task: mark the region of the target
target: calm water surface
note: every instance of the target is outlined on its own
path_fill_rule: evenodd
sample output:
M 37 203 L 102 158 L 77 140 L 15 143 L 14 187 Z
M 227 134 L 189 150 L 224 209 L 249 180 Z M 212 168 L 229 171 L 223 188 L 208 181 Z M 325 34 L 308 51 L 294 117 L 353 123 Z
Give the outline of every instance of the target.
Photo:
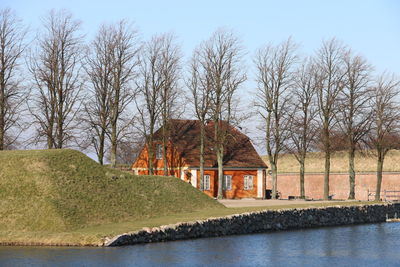
M 191 240 L 113 248 L 68 248 L 46 247 L 0 247 L 0 266 L 200 266 L 204 265 L 219 266 L 358 266 L 400 266 L 400 223 L 383 223 L 364 225 L 313 229 L 226 237 Z

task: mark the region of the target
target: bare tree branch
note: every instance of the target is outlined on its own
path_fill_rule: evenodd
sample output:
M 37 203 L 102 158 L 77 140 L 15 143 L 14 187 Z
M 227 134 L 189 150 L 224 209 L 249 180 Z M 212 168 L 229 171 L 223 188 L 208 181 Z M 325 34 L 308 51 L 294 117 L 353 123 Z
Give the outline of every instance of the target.
M 243 50 L 240 40 L 231 32 L 226 30 L 220 29 L 213 34 L 210 39 L 202 43 L 198 49 L 198 54 L 200 67 L 205 74 L 207 86 L 210 88 L 210 103 L 209 107 L 214 127 L 214 138 L 215 152 L 217 157 L 218 171 L 218 193 L 217 198 L 222 200 L 223 196 L 224 178 L 223 174 L 224 152 L 227 140 L 230 134 L 230 125 L 235 122 L 236 109 L 238 100 L 235 95 L 242 84 L 247 78 L 243 69 Z
M 29 68 L 34 80 L 33 104 L 29 106 L 30 111 L 34 119 L 33 122 L 37 127 L 35 140 L 38 142 L 46 140 L 48 148 L 62 148 L 74 139 L 76 126 L 76 115 L 80 108 L 81 101 L 80 101 L 83 84 L 80 74 L 80 65 L 82 46 L 82 36 L 77 35 L 80 28 L 80 22 L 73 19 L 72 15 L 66 11 L 51 11 L 43 22 L 45 28 L 45 32 L 39 36 L 39 41 L 38 48 L 31 57 Z
M 273 183 L 272 186 L 272 198 L 276 199 L 277 191 L 277 167 L 279 154 L 284 148 L 285 141 L 289 138 L 290 130 L 289 132 L 290 123 L 288 111 L 290 104 L 290 90 L 294 84 L 294 77 L 293 73 L 297 57 L 296 52 L 297 46 L 290 38 L 277 46 L 271 45 L 267 45 L 259 50 L 256 56 L 255 62 L 257 69 L 257 83 L 258 83 L 256 104 L 259 113 L 265 123 L 265 136 L 266 148 L 270 165 L 271 166 Z
M 83 112 L 80 118 L 82 125 L 84 135 L 80 144 L 83 149 L 93 147 L 97 155 L 98 160 L 100 164 L 104 164 L 104 159 L 107 146 L 107 134 L 109 130 L 110 122 L 110 112 L 112 87 L 112 55 L 114 38 L 113 34 L 107 26 L 103 25 L 94 39 L 88 48 L 85 60 L 84 68 L 92 86 L 89 87 L 89 96 L 84 102 Z
M 22 130 L 21 120 L 22 106 L 26 99 L 28 94 L 21 84 L 20 67 L 20 63 L 24 51 L 26 47 L 24 40 L 26 34 L 26 30 L 22 25 L 22 23 L 10 9 L 2 9 L 0 12 L 0 150 L 6 149 L 10 149 L 17 139 Z M 17 134 L 12 131 L 17 129 Z
M 384 73 L 378 77 L 372 89 L 373 91 L 372 96 L 373 118 L 374 118 L 370 136 L 370 146 L 375 149 L 377 154 L 377 180 L 375 200 L 379 201 L 381 188 L 383 167 L 385 156 L 390 149 L 399 148 L 398 138 L 394 137 L 399 134 L 400 107 L 398 98 L 400 93 L 400 81 L 393 75 L 391 75 Z
M 158 40 L 161 42 L 161 56 L 159 60 L 159 68 L 160 66 L 164 82 L 162 84 L 160 100 L 161 112 L 162 141 L 163 153 L 163 161 L 164 175 L 169 176 L 168 167 L 168 162 L 167 151 L 171 125 L 169 124 L 170 120 L 175 112 L 179 97 L 179 83 L 181 71 L 180 61 L 181 55 L 180 48 L 174 42 L 175 37 L 171 34 L 160 35 Z
M 349 161 L 349 199 L 355 199 L 355 168 L 354 166 L 355 152 L 357 148 L 361 143 L 362 139 L 369 133 L 371 126 L 372 113 L 370 107 L 370 101 L 371 97 L 370 88 L 370 75 L 372 68 L 363 57 L 355 55 L 349 48 L 346 52 L 345 50 L 342 58 L 345 73 L 344 80 L 345 85 L 339 96 L 339 111 L 337 114 L 338 127 L 339 126 L 346 139 Z
M 132 127 L 134 116 L 126 114 L 127 108 L 132 102 L 136 95 L 136 89 L 133 82 L 137 75 L 137 68 L 139 64 L 139 59 L 138 59 L 141 46 L 138 40 L 137 31 L 125 21 L 123 20 L 115 25 L 112 25 L 108 27 L 113 39 L 111 46 L 111 63 L 112 67 L 111 76 L 111 88 L 109 112 L 110 120 L 110 129 L 107 133 L 109 134 L 111 146 L 111 165 L 115 168 L 117 157 L 117 151 L 118 141 L 122 139 L 129 132 Z
M 203 190 L 204 186 L 204 163 L 206 135 L 205 130 L 206 125 L 208 120 L 212 118 L 209 110 L 211 106 L 211 94 L 212 90 L 211 86 L 210 75 L 207 68 L 202 67 L 208 65 L 202 62 L 202 52 L 199 48 L 194 51 L 190 62 L 189 77 L 186 82 L 191 94 L 189 99 L 193 104 L 195 116 L 196 116 L 200 123 L 200 169 L 200 189 Z
M 321 137 L 325 154 L 324 190 L 324 199 L 329 200 L 329 186 L 330 164 L 330 158 L 332 147 L 331 138 L 330 134 L 333 128 L 336 124 L 336 118 L 335 114 L 339 111 L 338 98 L 345 85 L 345 77 L 346 73 L 342 63 L 342 56 L 345 50 L 345 48 L 340 42 L 335 39 L 333 39 L 323 42 L 321 47 L 317 52 L 315 61 L 321 76 L 321 84 L 317 87 L 318 111 L 320 126 L 322 130 Z
M 295 85 L 291 93 L 293 100 L 291 107 L 292 111 L 290 113 L 290 138 L 287 143 L 288 150 L 295 156 L 300 165 L 300 197 L 305 198 L 304 178 L 305 174 L 305 163 L 307 154 L 310 150 L 317 132 L 316 121 L 315 121 L 317 113 L 316 92 L 317 87 L 320 83 L 320 77 L 318 74 L 315 64 L 313 64 L 312 59 L 306 59 L 297 71 L 295 75 Z

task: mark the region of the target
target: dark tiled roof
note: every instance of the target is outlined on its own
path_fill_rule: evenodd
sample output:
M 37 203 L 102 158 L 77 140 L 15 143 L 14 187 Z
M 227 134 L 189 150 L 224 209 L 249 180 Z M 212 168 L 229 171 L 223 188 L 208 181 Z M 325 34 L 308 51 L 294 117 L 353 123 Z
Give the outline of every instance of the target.
M 265 168 L 267 167 L 256 151 L 249 138 L 238 130 L 224 122 L 228 134 L 225 145 L 224 158 L 224 167 L 251 168 L 260 167 Z M 198 167 L 200 162 L 199 158 L 200 148 L 200 122 L 197 120 L 170 120 L 169 126 L 170 140 L 181 154 L 187 165 L 194 167 Z M 206 135 L 205 156 L 205 167 L 217 167 L 217 159 L 215 154 L 213 142 L 214 130 L 214 123 L 208 123 L 205 128 Z M 154 135 L 155 140 L 161 139 L 161 128 Z

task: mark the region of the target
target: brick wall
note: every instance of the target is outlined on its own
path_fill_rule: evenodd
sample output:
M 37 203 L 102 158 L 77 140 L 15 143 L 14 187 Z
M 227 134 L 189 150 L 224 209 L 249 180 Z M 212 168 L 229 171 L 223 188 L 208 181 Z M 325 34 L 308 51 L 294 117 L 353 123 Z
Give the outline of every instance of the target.
M 368 190 L 374 191 L 376 187 L 376 173 L 356 173 L 356 183 L 355 187 L 356 199 L 363 200 L 368 200 Z M 288 198 L 288 196 L 299 196 L 299 174 L 278 174 L 278 191 L 282 193 L 282 198 Z M 349 192 L 349 181 L 348 174 L 344 173 L 341 174 L 335 173 L 330 174 L 330 195 L 334 195 L 334 199 L 347 199 Z M 323 199 L 323 185 L 324 177 L 323 173 L 317 173 L 315 174 L 306 174 L 305 179 L 305 193 L 308 198 L 317 199 Z M 384 190 L 400 190 L 400 173 L 390 173 L 388 172 L 383 174 L 381 197 L 384 198 Z M 269 174 L 267 177 L 267 188 L 270 189 L 272 184 L 272 179 Z

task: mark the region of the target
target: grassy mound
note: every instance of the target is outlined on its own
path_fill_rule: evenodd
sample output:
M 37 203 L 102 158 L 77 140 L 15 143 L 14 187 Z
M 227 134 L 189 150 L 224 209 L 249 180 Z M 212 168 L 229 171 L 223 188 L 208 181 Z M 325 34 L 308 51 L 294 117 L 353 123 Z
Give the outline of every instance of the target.
M 116 170 L 101 166 L 80 152 L 72 150 L 35 150 L 31 151 L 0 151 L 0 231 L 46 231 L 51 232 L 76 230 L 84 227 L 132 221 L 180 213 L 199 211 L 203 209 L 221 209 L 222 205 L 186 183 L 176 178 L 155 176 L 135 176 Z
M 377 160 L 376 156 L 372 151 L 368 153 L 356 153 L 355 164 L 356 172 L 376 172 Z M 325 165 L 324 153 L 320 152 L 311 152 L 307 154 L 306 164 L 305 168 L 308 173 L 315 173 L 324 172 L 324 163 Z M 292 154 L 283 154 L 278 160 L 278 173 L 299 173 L 299 163 Z M 331 172 L 342 173 L 348 172 L 348 157 L 347 152 L 343 151 L 336 152 L 331 155 Z M 387 155 L 384 162 L 384 171 L 391 172 L 400 172 L 400 151 L 398 150 L 390 150 Z M 262 156 L 263 160 L 269 165 L 268 158 L 267 156 Z

